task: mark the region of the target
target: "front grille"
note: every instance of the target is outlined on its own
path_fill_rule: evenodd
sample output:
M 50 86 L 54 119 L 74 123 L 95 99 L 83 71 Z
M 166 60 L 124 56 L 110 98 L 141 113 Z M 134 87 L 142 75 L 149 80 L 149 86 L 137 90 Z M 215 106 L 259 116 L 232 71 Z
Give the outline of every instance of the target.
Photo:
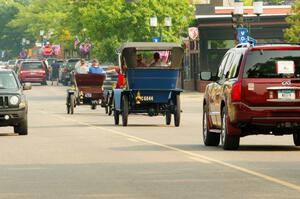
M 0 108 L 4 109 L 2 108 L 8 108 L 9 107 L 9 103 L 8 100 L 9 102 L 9 97 L 7 96 L 0 96 Z
M 12 114 L 11 117 L 14 118 L 19 118 L 19 115 L 17 114 Z

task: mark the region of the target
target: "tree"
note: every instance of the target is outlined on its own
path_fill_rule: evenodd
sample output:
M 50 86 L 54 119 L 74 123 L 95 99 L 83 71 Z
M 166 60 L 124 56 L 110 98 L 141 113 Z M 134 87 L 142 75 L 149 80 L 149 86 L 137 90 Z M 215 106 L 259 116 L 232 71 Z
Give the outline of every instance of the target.
M 87 29 L 92 41 L 96 41 L 95 53 L 105 60 L 113 61 L 116 57 L 114 52 L 121 42 L 130 41 L 151 41 L 153 36 L 157 36 L 162 35 L 164 41 L 169 41 L 180 42 L 180 33 L 187 28 L 193 17 L 194 13 L 194 7 L 190 6 L 187 0 L 142 0 L 129 3 L 124 3 L 124 0 L 117 0 L 113 1 L 107 0 L 100 0 L 98 1 L 93 1 L 80 9 L 81 17 L 81 21 Z M 151 29 L 149 20 L 153 16 L 157 16 L 160 25 L 155 29 Z M 163 27 L 165 16 L 171 16 L 173 24 L 171 28 Z
M 289 24 L 291 25 L 290 28 L 286 29 L 285 32 L 285 37 L 287 41 L 292 42 L 300 42 L 300 1 L 296 1 L 293 6 L 292 8 L 292 12 L 290 16 L 286 19 Z
M 16 56 L 21 49 L 22 48 L 21 43 L 22 38 L 26 36 L 24 33 L 24 29 L 20 28 L 12 28 L 8 26 L 9 22 L 15 17 L 18 12 L 17 5 L 27 3 L 27 1 L 0 0 L 0 42 L 1 50 L 5 50 L 6 52 L 6 58 L 11 58 Z
M 51 37 L 51 41 L 57 43 L 64 43 L 64 46 L 73 47 L 73 41 L 77 35 L 82 42 L 86 37 L 91 39 L 93 46 L 93 55 L 104 61 L 113 61 L 116 59 L 115 50 L 122 42 L 131 41 L 151 41 L 151 37 L 162 35 L 164 41 L 172 41 L 179 42 L 182 31 L 186 30 L 194 14 L 194 7 L 189 4 L 187 0 L 138 0 L 127 3 L 123 0 L 59 0 L 30 0 L 30 4 L 18 5 L 19 11 L 14 20 L 9 23 L 12 28 L 22 28 L 26 30 L 26 33 L 39 40 L 39 30 L 45 30 L 46 34 L 51 29 L 54 33 Z M 157 16 L 160 26 L 155 29 L 151 29 L 149 22 L 151 16 Z M 163 26 L 163 21 L 166 16 L 172 17 L 172 27 L 168 29 Z
M 40 34 L 40 30 L 44 30 L 46 35 L 52 33 L 51 37 L 53 36 L 52 40 L 59 40 L 60 36 L 64 34 L 65 27 L 67 27 L 66 20 L 68 17 L 68 12 L 66 4 L 67 4 L 65 0 L 58 1 L 54 0 L 50 0 L 46 1 L 42 0 L 31 0 L 30 4 L 24 5 L 19 5 L 18 7 L 19 11 L 15 19 L 10 22 L 10 26 L 14 28 L 21 27 L 25 29 L 27 33 L 33 37 L 38 38 Z

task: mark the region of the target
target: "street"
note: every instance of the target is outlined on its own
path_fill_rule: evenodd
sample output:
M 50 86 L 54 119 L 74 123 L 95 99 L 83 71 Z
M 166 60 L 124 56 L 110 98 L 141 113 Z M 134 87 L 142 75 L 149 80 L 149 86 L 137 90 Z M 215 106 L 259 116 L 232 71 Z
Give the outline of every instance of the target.
M 0 128 L 0 198 L 140 198 L 290 198 L 299 198 L 300 186 L 299 158 L 300 148 L 293 146 L 291 136 L 251 136 L 241 139 L 241 145 L 238 151 L 224 151 L 219 147 L 204 147 L 202 140 L 202 94 L 191 92 L 183 93 L 181 97 L 182 101 L 182 121 L 180 127 L 174 127 L 173 120 L 170 127 L 165 125 L 165 118 L 133 115 L 129 116 L 128 127 L 113 126 L 113 117 L 105 115 L 103 107 L 93 111 L 87 106 L 76 107 L 74 115 L 66 115 L 65 100 L 67 87 L 34 85 L 31 91 L 26 91 L 29 102 L 29 136 L 14 136 L 12 128 Z

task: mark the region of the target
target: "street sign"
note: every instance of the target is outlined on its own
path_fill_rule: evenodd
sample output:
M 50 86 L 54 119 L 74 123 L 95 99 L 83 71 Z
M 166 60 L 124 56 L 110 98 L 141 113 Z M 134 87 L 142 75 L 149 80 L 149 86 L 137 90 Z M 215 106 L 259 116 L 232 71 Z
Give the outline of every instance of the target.
M 152 41 L 156 43 L 161 41 L 161 38 L 159 37 L 154 37 L 153 36 Z
M 251 42 L 253 46 L 256 46 L 257 42 L 257 40 L 249 36 L 248 37 L 248 41 L 250 44 Z
M 237 31 L 237 39 L 239 43 L 247 43 L 248 41 L 248 29 L 246 28 L 238 28 Z
M 192 38 L 190 39 L 194 41 L 195 40 L 199 37 L 199 31 L 197 27 L 190 27 L 189 29 L 188 27 L 188 31 L 189 37 Z

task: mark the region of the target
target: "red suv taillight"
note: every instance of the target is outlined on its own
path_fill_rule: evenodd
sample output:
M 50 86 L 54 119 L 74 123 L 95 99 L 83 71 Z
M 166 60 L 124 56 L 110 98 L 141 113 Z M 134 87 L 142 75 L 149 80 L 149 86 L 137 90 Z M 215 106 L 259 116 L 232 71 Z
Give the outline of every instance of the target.
M 242 88 L 242 84 L 241 82 L 237 82 L 233 85 L 231 93 L 231 101 L 234 102 L 241 101 L 241 94 Z

